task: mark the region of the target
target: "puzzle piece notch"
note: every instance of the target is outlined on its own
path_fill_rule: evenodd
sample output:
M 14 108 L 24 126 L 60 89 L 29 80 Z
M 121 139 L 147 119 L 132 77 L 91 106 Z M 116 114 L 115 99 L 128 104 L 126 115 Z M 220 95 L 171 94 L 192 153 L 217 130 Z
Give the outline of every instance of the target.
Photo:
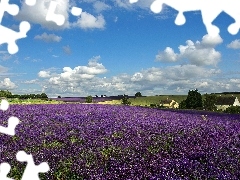
M 15 129 L 16 127 L 19 123 L 20 122 L 18 118 L 13 116 L 9 118 L 8 121 L 8 126 L 7 128 L 5 127 L 0 126 L 0 133 L 3 133 L 9 135 L 13 135 L 11 136 L 15 135 Z M 7 100 L 3 99 L 2 99 L 0 107 L 1 110 L 5 111 L 9 108 L 9 104 Z
M 138 2 L 138 0 L 130 0 L 128 1 L 132 4 Z
M 14 180 L 14 179 L 7 177 L 7 175 L 10 171 L 11 167 L 8 163 L 4 162 L 5 163 L 1 163 L 0 166 L 0 179 L 3 180 Z
M 185 24 L 186 20 L 186 19 L 182 12 L 181 13 L 179 12 L 175 20 L 175 24 L 180 26 L 181 25 Z
M 25 3 L 29 6 L 34 6 L 36 4 L 36 0 L 25 0 Z
M 239 28 L 240 26 L 236 23 L 232 23 L 232 24 L 228 26 L 228 31 L 230 34 L 235 35 L 239 32 Z
M 30 29 L 30 25 L 27 21 L 23 21 L 20 23 L 19 30 L 21 31 L 17 32 L 13 31 L 13 30 L 8 28 L 1 25 L 0 26 L 0 34 L 4 34 L 4 36 L 0 36 L 0 44 L 8 43 L 8 51 L 10 54 L 14 54 L 18 52 L 18 46 L 17 46 L 15 41 L 19 39 L 21 39 L 27 37 L 27 33 Z
M 9 108 L 9 104 L 7 100 L 6 99 L 2 99 L 0 107 L 1 110 L 5 111 Z
M 47 163 L 45 162 L 40 163 L 42 164 L 37 165 L 36 166 L 34 162 L 31 154 L 27 154 L 26 152 L 22 151 L 18 151 L 17 155 L 16 156 L 17 160 L 21 162 L 27 162 L 27 164 L 22 177 L 21 180 L 40 180 L 38 173 L 44 173 L 49 171 L 50 169 Z M 0 164 L 0 179 L 3 180 L 15 180 L 6 176 L 10 171 L 11 167 L 8 163 L 5 162 Z
M 33 158 L 31 154 L 28 154 L 24 151 L 18 151 L 17 155 L 16 156 L 17 160 L 21 162 L 27 162 L 26 168 L 25 169 L 21 180 L 40 180 L 38 174 L 39 173 L 45 173 L 49 171 L 50 170 L 49 165 L 45 162 L 40 163 L 42 164 L 36 165 L 35 164 Z
M 0 133 L 1 133 L 13 136 L 15 135 L 15 130 L 16 126 L 20 123 L 19 119 L 16 117 L 13 116 L 9 118 L 8 121 L 8 127 L 6 127 L 0 126 Z
M 72 7 L 71 12 L 72 15 L 76 16 L 80 16 L 82 12 L 82 9 L 77 7 Z
M 19 7 L 15 4 L 9 4 L 9 0 L 1 0 L 0 3 L 0 24 L 2 21 L 2 19 L 4 15 L 4 12 L 8 12 L 10 14 L 14 16 L 18 14 L 19 12 Z

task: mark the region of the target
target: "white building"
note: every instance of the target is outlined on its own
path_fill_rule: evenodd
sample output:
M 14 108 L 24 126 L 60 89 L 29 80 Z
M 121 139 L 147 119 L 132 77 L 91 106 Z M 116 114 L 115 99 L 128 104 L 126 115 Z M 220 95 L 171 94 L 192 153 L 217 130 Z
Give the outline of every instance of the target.
M 240 106 L 240 103 L 237 97 L 233 97 L 234 96 L 230 97 L 218 97 L 215 106 L 216 104 L 217 109 L 220 110 L 224 111 L 225 110 L 229 107 L 232 106 Z

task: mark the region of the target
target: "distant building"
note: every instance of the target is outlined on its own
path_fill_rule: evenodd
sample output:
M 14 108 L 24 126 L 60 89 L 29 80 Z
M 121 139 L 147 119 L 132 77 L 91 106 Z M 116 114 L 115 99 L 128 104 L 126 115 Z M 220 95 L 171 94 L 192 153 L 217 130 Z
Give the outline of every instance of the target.
M 160 102 L 160 106 L 166 107 L 169 108 L 178 108 L 179 106 L 179 105 L 175 100 L 171 100 L 167 98 L 166 100 L 161 100 Z
M 239 101 L 237 97 L 232 97 L 234 96 L 230 97 L 220 97 L 222 96 L 218 97 L 216 102 L 215 104 L 218 110 L 222 110 L 223 111 L 227 109 L 228 107 L 233 106 L 240 106 L 240 105 Z

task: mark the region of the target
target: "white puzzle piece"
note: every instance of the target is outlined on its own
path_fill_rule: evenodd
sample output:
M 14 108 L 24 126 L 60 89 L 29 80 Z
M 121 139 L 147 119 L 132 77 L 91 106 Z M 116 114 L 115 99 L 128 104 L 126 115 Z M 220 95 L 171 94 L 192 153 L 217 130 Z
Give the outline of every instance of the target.
M 40 179 L 38 175 L 40 173 L 44 173 L 50 170 L 49 165 L 45 162 L 40 163 L 39 165 L 35 165 L 32 155 L 27 153 L 23 151 L 18 151 L 17 156 L 16 154 L 16 159 L 21 162 L 27 162 L 27 164 L 22 177 L 21 180 L 40 180 Z M 13 136 L 15 135 L 15 129 L 18 124 L 19 124 L 19 120 L 17 117 L 13 117 L 13 116 L 8 119 L 8 128 L 0 126 L 0 133 L 1 133 Z M 7 162 L 4 162 L 0 164 L 0 180 L 15 180 L 6 176 L 9 174 L 11 167 Z M 2 110 L 6 110 L 9 108 L 9 104 L 7 100 L 2 100 L 1 103 L 0 109 Z
M 27 153 L 23 151 L 19 151 L 16 156 L 17 160 L 21 162 L 27 162 L 27 164 L 21 180 L 39 180 L 38 172 L 44 173 L 48 171 L 49 171 L 49 167 L 47 163 L 45 162 L 40 163 L 42 164 L 36 165 L 35 164 L 33 158 L 31 154 L 27 154 Z
M 217 17 L 220 13 L 224 12 L 226 13 L 233 18 L 234 18 L 235 22 L 228 26 L 228 32 L 233 35 L 237 34 L 239 32 L 240 26 L 240 13 L 239 9 L 240 5 L 240 1 L 238 0 L 206 0 L 208 1 L 200 0 L 155 0 L 151 5 L 150 9 L 155 13 L 160 13 L 162 10 L 163 4 L 164 4 L 173 8 L 178 11 L 178 14 L 175 20 L 175 24 L 178 25 L 183 25 L 186 21 L 185 17 L 183 14 L 184 12 L 195 11 L 201 11 L 203 22 L 209 35 L 212 36 L 218 36 L 220 31 L 219 28 L 212 24 L 212 23 Z M 138 0 L 129 0 L 130 3 L 134 3 L 138 2 Z
M 0 45 L 6 43 L 8 44 L 8 51 L 10 54 L 14 54 L 18 52 L 18 45 L 17 47 L 16 42 L 19 38 L 20 39 L 27 37 L 27 33 L 30 29 L 30 24 L 26 21 L 22 21 L 20 24 L 19 28 L 19 32 L 16 32 L 2 25 L 1 24 L 4 13 L 6 12 L 13 16 L 17 15 L 19 12 L 19 7 L 15 4 L 9 4 L 9 0 L 1 0 L 0 3 Z M 36 0 L 26 0 L 26 3 L 30 5 L 34 5 L 36 2 Z

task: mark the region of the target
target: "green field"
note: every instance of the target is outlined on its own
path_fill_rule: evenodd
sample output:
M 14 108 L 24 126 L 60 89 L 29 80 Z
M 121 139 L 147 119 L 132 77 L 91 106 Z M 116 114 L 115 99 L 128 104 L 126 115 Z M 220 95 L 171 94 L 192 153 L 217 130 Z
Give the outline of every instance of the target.
M 187 95 L 160 95 L 158 96 L 150 96 L 144 97 L 130 98 L 129 100 L 131 101 L 131 105 L 143 106 L 148 105 L 146 106 L 150 106 L 150 104 L 159 104 L 161 100 L 166 100 L 167 98 L 171 100 L 174 100 L 179 103 L 183 100 L 185 100 L 187 97 Z
M 33 99 L 16 99 L 18 98 L 12 99 L 8 99 L 7 97 L 7 99 L 10 105 L 11 104 L 58 104 L 62 103 L 61 101 L 49 100 Z

